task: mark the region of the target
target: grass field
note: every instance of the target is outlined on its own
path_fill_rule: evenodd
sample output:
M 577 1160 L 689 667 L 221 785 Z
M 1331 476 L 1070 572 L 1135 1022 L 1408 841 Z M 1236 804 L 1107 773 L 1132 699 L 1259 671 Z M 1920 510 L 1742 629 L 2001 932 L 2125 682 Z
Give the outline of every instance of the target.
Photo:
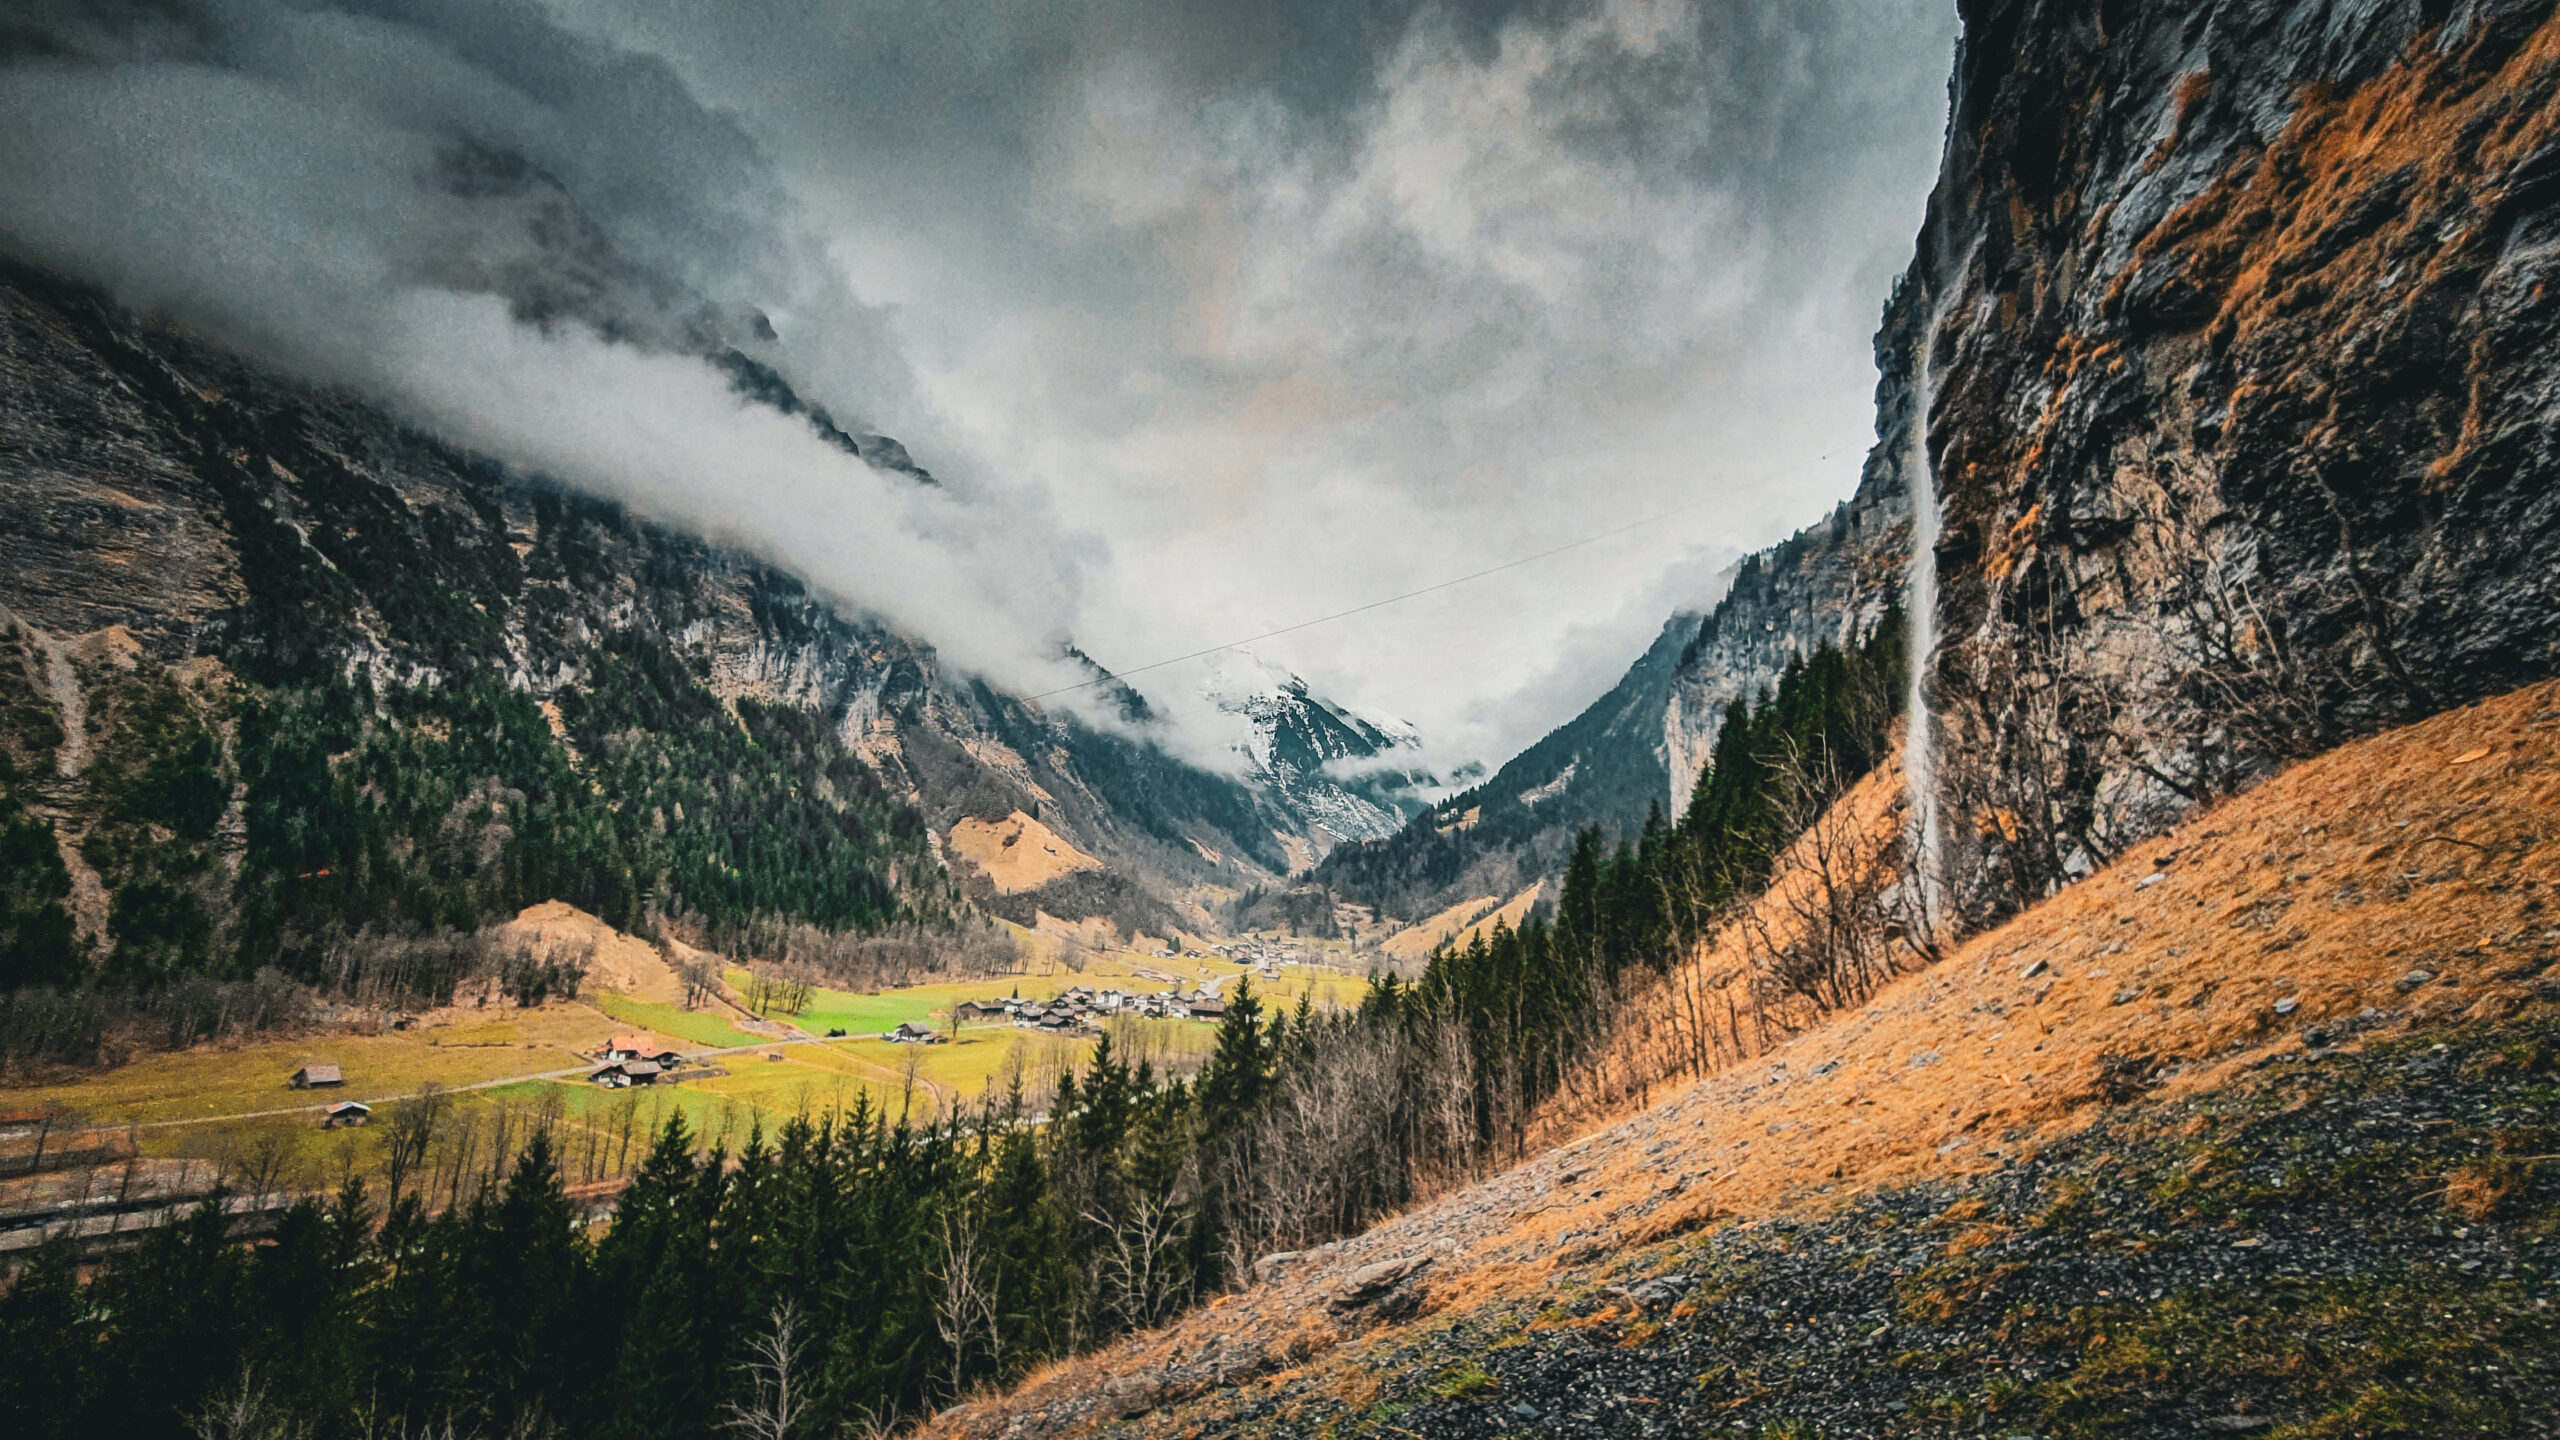
M 934 1011 L 945 1011 L 958 1000 L 1005 994 L 1005 989 L 979 985 L 940 984 L 875 994 L 864 994 L 825 989 L 816 990 L 809 1006 L 796 1015 L 780 1016 L 813 1035 L 825 1035 L 830 1029 L 844 1029 L 849 1036 L 875 1036 L 906 1022 L 934 1024 Z M 744 972 L 732 972 L 732 982 L 743 984 Z
M 724 1047 L 752 1045 L 766 1038 L 746 1033 L 731 1027 L 726 1012 L 714 1010 L 688 1011 L 674 1004 L 636 1000 L 627 996 L 608 993 L 592 996 L 592 1002 L 613 1018 L 631 1026 L 644 1027 L 651 1032 L 703 1046 Z
M 413 1092 L 429 1080 L 453 1087 L 582 1064 L 581 1050 L 591 1049 L 617 1028 L 611 1018 L 583 1003 L 561 1003 L 529 1010 L 486 1011 L 489 1017 L 372 1036 L 338 1034 L 146 1056 L 128 1065 L 58 1084 L 0 1089 L 0 1107 L 19 1108 L 61 1105 L 88 1123 L 114 1125 L 193 1119 L 324 1103 L 339 1099 L 375 1100 Z M 348 1081 L 342 1091 L 295 1091 L 286 1080 L 302 1064 L 341 1064 Z
M 1292 1010 L 1301 995 L 1312 991 L 1314 1007 L 1319 1010 L 1356 1008 L 1367 995 L 1369 986 L 1365 977 L 1313 966 L 1283 965 L 1278 980 L 1255 979 L 1256 990 L 1273 1009 Z
M 910 1048 L 876 1038 L 902 1022 L 936 1023 L 961 999 L 1049 998 L 1074 985 L 1153 992 L 1165 984 L 1138 971 L 1178 977 L 1185 989 L 1220 978 L 1227 994 L 1246 967 L 1218 958 L 1190 959 L 1084 949 L 1069 968 L 1057 936 L 1021 932 L 1024 972 L 868 994 L 821 989 L 803 1014 L 777 1017 L 814 1036 L 840 1027 L 846 1040 L 775 1046 L 784 1059 L 765 1059 L 770 1039 L 739 1031 L 726 1010 L 696 1011 L 610 992 L 532 1009 L 441 1012 L 422 1028 L 374 1035 L 332 1034 L 147 1056 L 123 1066 L 57 1083 L 0 1088 L 0 1108 L 60 1107 L 75 1124 L 138 1127 L 142 1155 L 235 1161 L 255 1151 L 283 1153 L 309 1185 L 332 1185 L 352 1174 L 380 1180 L 387 1106 L 431 1083 L 448 1090 L 448 1123 L 493 1129 L 499 1113 L 556 1108 L 580 1153 L 592 1159 L 603 1134 L 653 1133 L 667 1114 L 682 1112 L 699 1135 L 742 1141 L 751 1126 L 850 1107 L 860 1097 L 892 1115 L 908 1110 L 906 1066 L 913 1060 L 923 1099 L 912 1106 L 916 1119 L 939 1115 L 1001 1087 L 1017 1065 L 1035 1106 L 1058 1075 L 1085 1063 L 1094 1042 L 983 1024 L 964 1027 L 956 1043 Z M 719 1060 L 726 1076 L 617 1092 L 598 1091 L 574 1074 L 607 1036 L 639 1028 L 695 1048 L 755 1047 Z M 1215 1046 L 1214 1025 L 1130 1019 L 1115 1022 L 1124 1059 L 1148 1059 L 1160 1074 L 1190 1074 Z M 1274 1008 L 1289 1008 L 1312 986 L 1319 1005 L 1355 1005 L 1366 988 L 1362 979 L 1319 967 L 1288 967 L 1278 982 L 1260 982 Z M 317 1129 L 315 1107 L 344 1098 L 375 1104 L 376 1126 L 332 1133 Z M 294 1091 L 286 1077 L 308 1063 L 337 1063 L 348 1077 L 343 1090 Z
M 960 1098 L 975 1098 L 1005 1070 L 1008 1059 L 1019 1047 L 1030 1069 L 1042 1043 L 1070 1045 L 1078 1062 L 1091 1052 L 1089 1041 L 1061 1041 L 1053 1037 L 1032 1038 L 1007 1026 L 975 1026 L 964 1028 L 957 1043 L 913 1047 L 875 1040 L 835 1041 L 826 1048 L 849 1056 L 873 1072 L 901 1073 L 911 1050 L 920 1050 L 920 1076 Z

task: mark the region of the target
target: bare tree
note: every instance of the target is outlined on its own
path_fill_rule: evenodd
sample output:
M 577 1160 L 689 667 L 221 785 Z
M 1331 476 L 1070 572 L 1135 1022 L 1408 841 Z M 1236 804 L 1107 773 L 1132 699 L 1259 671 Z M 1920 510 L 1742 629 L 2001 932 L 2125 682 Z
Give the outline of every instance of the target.
M 1104 1246 L 1094 1261 L 1104 1305 L 1131 1329 L 1150 1329 L 1172 1316 L 1182 1297 L 1181 1277 L 1173 1262 L 1190 1235 L 1190 1210 L 1166 1197 L 1143 1195 L 1132 1196 L 1122 1214 L 1111 1218 L 1087 1212 L 1083 1218 L 1103 1237 Z
M 1846 790 L 1828 757 L 1791 749 L 1778 759 L 1779 809 L 1785 831 L 1797 837 L 1777 857 L 1760 900 L 1737 911 L 1736 926 L 1755 970 L 1774 997 L 1807 1011 L 1796 1024 L 1860 1003 L 1898 969 L 1893 951 L 1898 937 L 1914 933 L 1908 924 L 1897 926 L 1890 912 L 1894 893 L 1911 894 L 1922 887 L 1894 886 L 1892 837 L 1909 827 L 1893 826 L 1880 835 L 1878 826 L 1834 801 Z
M 244 1366 L 236 1385 L 218 1394 L 188 1422 L 190 1433 L 202 1440 L 297 1440 L 308 1433 L 308 1427 L 294 1420 L 281 1405 L 269 1400 L 265 1386 L 257 1380 L 251 1370 Z
M 236 1163 L 241 1187 L 254 1208 L 263 1208 L 265 1202 L 284 1187 L 286 1174 L 294 1168 L 300 1146 L 301 1132 L 287 1129 L 264 1130 L 239 1156 Z
M 798 1373 L 803 1342 L 795 1304 L 787 1299 L 777 1302 L 769 1316 L 770 1327 L 749 1345 L 749 1359 L 737 1367 L 753 1391 L 751 1400 L 744 1404 L 729 1403 L 724 1427 L 761 1440 L 788 1440 L 808 1406 Z
M 912 1108 L 915 1095 L 920 1083 L 924 1056 L 924 1047 L 920 1042 L 905 1045 L 901 1068 L 902 1090 L 901 1122 L 903 1123 Z
M 426 1158 L 437 1135 L 447 1100 L 439 1083 L 429 1081 L 414 1096 L 394 1107 L 385 1144 L 385 1175 L 390 1203 L 396 1205 L 408 1178 Z
M 1000 1273 L 984 1251 L 984 1210 L 974 1202 L 947 1206 L 940 1217 L 939 1258 L 932 1272 L 935 1299 L 934 1316 L 937 1331 L 950 1353 L 949 1385 L 955 1395 L 961 1391 L 971 1370 L 969 1363 L 972 1351 L 983 1344 L 987 1373 L 1002 1374 L 1004 1361 L 999 1302 Z
M 745 991 L 747 1007 L 766 1017 L 777 1009 L 791 1015 L 803 1012 L 813 998 L 820 977 L 813 967 L 804 963 L 787 961 L 750 966 Z
M 720 977 L 717 965 L 709 959 L 695 957 L 683 961 L 678 967 L 678 974 L 683 986 L 683 1007 L 689 1010 L 701 1009 L 719 991 Z

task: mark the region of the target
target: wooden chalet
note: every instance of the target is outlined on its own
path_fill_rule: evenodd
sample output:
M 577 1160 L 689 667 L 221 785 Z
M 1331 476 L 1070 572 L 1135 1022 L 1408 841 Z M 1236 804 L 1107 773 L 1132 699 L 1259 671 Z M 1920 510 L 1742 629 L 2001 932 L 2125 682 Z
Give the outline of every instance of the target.
M 630 1059 L 607 1063 L 594 1070 L 589 1077 L 591 1081 L 607 1089 L 619 1089 L 654 1084 L 665 1068 L 653 1060 Z
M 290 1077 L 291 1087 L 298 1089 L 322 1088 L 342 1086 L 345 1082 L 341 1067 L 334 1064 L 307 1064 Z

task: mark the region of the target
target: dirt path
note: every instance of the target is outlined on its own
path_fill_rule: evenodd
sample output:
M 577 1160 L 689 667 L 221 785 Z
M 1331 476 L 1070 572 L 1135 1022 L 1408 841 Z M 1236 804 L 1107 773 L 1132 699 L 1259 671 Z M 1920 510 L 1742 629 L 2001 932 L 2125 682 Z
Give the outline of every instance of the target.
M 335 1099 L 304 1105 L 136 1123 L 128 1128 L 149 1130 L 318 1113 L 344 1100 Z M 460 1094 L 539 1080 L 586 1076 L 597 1067 L 590 1063 L 574 1067 L 526 1073 L 442 1088 L 441 1094 Z M 759 1052 L 783 1046 L 826 1043 L 819 1037 L 801 1036 L 771 1040 L 745 1046 L 723 1047 L 683 1053 L 684 1060 L 698 1062 L 724 1056 Z M 361 1098 L 355 1102 L 371 1107 L 396 1103 L 412 1097 L 412 1092 Z

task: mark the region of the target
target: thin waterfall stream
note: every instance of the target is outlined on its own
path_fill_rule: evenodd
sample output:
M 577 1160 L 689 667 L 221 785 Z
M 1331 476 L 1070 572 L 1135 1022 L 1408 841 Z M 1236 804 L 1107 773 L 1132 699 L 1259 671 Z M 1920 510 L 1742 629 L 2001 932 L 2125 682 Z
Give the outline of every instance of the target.
M 1932 305 L 1917 346 L 1905 466 L 1912 503 L 1912 548 L 1907 596 L 1911 643 L 1911 663 L 1906 701 L 1905 769 L 1912 819 L 1920 929 L 1933 940 L 1942 924 L 1943 824 L 1936 784 L 1933 729 L 1927 682 L 1928 665 L 1937 648 L 1937 543 L 1941 528 L 1940 500 L 1930 448 L 1930 417 L 1934 399 L 1934 339 L 1961 287 L 1962 266 L 1955 286 Z

